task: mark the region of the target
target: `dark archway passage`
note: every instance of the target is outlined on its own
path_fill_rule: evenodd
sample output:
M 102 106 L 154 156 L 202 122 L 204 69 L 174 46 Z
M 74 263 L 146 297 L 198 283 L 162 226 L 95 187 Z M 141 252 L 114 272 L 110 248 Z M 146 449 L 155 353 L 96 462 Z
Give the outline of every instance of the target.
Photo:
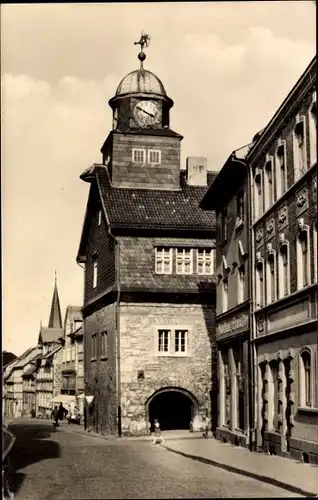
M 149 420 L 152 424 L 155 418 L 159 419 L 161 430 L 190 429 L 190 421 L 192 420 L 195 410 L 193 401 L 185 394 L 176 390 L 167 390 L 159 393 L 150 401 L 148 409 L 149 415 Z

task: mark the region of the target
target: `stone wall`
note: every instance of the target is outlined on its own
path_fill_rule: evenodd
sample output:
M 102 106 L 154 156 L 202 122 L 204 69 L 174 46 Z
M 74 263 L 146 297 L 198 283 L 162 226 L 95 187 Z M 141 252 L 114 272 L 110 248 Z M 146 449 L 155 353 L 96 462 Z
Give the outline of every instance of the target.
M 165 387 L 177 387 L 190 392 L 199 403 L 199 412 L 197 422 L 197 430 L 204 427 L 203 418 L 205 414 L 205 398 L 206 392 L 211 390 L 212 370 L 211 352 L 214 341 L 214 306 L 208 306 L 184 304 L 142 304 L 120 304 L 120 323 L 121 345 L 120 349 L 122 428 L 123 434 L 142 434 L 146 432 L 147 418 L 147 400 L 158 390 Z M 158 356 L 156 352 L 156 341 L 157 330 L 161 327 L 171 328 L 176 327 L 188 329 L 189 333 L 189 356 L 179 357 L 174 355 L 166 356 Z M 144 373 L 144 379 L 138 380 L 138 373 L 141 369 Z M 212 408 L 208 408 L 208 416 L 210 417 Z

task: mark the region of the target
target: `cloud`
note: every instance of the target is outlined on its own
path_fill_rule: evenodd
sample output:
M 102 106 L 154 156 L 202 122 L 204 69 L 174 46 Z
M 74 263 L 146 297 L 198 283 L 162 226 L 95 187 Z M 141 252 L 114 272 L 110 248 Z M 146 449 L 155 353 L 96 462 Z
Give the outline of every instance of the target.
M 304 23 L 309 21 L 308 8 L 286 2 L 274 2 L 269 9 L 263 6 L 267 2 L 255 2 L 248 6 L 226 3 L 212 3 L 204 10 L 192 4 L 142 4 L 101 6 L 84 5 L 36 6 L 3 6 L 3 30 L 2 131 L 4 338 L 6 348 L 19 353 L 37 340 L 39 321 L 47 322 L 54 284 L 54 269 L 58 270 L 58 282 L 62 308 L 71 303 L 82 304 L 83 272 L 75 263 L 89 186 L 78 179 L 80 173 L 92 163 L 100 160 L 100 148 L 111 127 L 111 111 L 107 103 L 123 76 L 137 66 L 136 49 L 132 43 L 138 35 L 135 31 L 136 22 L 151 31 L 152 43 L 147 53 L 146 67 L 158 74 L 175 103 L 171 113 L 171 127 L 185 137 L 182 143 L 182 167 L 188 155 L 207 156 L 209 169 L 218 170 L 232 150 L 250 141 L 256 131 L 264 127 L 315 54 L 314 38 Z M 118 18 L 123 22 L 123 30 L 117 33 Z

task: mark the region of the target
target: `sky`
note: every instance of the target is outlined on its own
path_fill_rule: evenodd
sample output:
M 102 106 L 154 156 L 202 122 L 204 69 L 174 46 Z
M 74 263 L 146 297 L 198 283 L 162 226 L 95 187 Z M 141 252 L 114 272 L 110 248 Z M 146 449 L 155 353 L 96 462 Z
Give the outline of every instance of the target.
M 1 5 L 1 85 L 2 241 L 2 316 L 3 348 L 18 355 L 37 342 L 41 320 L 44 326 L 48 323 L 56 270 L 63 320 L 67 305 L 83 305 L 83 272 L 76 262 L 89 186 L 78 177 L 92 163 L 101 161 L 100 149 L 111 128 L 112 116 L 108 101 L 113 96 L 120 81 L 126 74 L 139 67 L 138 48 L 133 42 L 139 40 L 141 29 L 150 34 L 151 40 L 144 67 L 159 76 L 174 104 L 171 113 L 171 128 L 184 136 L 181 146 L 181 168 L 185 168 L 186 156 L 207 156 L 209 170 L 218 171 L 232 151 L 250 142 L 254 134 L 265 126 L 315 55 L 316 45 L 315 6 L 313 1 L 149 3 L 15 4 Z

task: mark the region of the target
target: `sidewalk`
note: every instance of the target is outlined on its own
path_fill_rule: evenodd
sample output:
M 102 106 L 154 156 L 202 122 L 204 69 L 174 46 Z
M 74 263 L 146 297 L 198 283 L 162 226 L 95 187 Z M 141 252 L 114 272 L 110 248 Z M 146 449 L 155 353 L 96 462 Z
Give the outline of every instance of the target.
M 292 459 L 285 458 L 277 456 L 271 456 L 259 453 L 253 453 L 244 448 L 234 446 L 227 443 L 222 443 L 214 439 L 200 439 L 189 441 L 172 441 L 164 445 L 166 449 L 175 453 L 233 472 L 284 488 L 291 492 L 307 496 L 317 496 L 318 492 L 318 466 L 301 463 Z

